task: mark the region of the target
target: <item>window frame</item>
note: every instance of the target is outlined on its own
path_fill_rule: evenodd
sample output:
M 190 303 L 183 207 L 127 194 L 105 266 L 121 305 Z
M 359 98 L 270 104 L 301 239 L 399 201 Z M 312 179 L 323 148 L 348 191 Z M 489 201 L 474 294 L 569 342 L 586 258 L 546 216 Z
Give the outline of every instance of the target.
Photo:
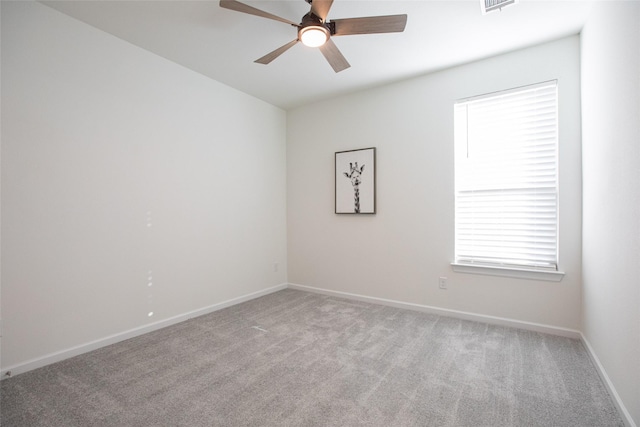
M 529 279 L 559 282 L 564 276 L 564 272 L 560 271 L 559 258 L 560 223 L 559 172 L 559 119 L 558 115 L 559 95 L 559 86 L 557 80 L 547 81 L 508 89 L 471 97 L 456 100 L 454 104 L 454 133 L 458 132 L 460 124 L 456 122 L 456 109 L 461 105 L 466 105 L 472 102 L 486 100 L 492 101 L 502 96 L 524 92 L 553 85 L 555 89 L 555 185 L 555 246 L 554 250 L 555 264 L 554 269 L 548 266 L 540 267 L 499 262 L 495 263 L 469 260 L 467 256 L 459 260 L 459 236 L 458 205 L 459 201 L 458 162 L 459 143 L 457 138 L 454 139 L 454 197 L 455 203 L 454 216 L 454 260 L 451 264 L 454 272 Z M 469 138 L 462 136 L 469 150 Z M 468 135 L 467 123 L 462 126 Z

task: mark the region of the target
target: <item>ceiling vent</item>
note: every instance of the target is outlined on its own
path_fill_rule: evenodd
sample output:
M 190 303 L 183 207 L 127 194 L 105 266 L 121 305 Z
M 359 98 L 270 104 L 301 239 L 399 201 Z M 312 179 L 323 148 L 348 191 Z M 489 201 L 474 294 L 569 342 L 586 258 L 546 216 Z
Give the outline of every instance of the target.
M 492 11 L 500 10 L 504 7 L 514 4 L 518 2 L 518 0 L 480 0 L 482 12 L 484 15 Z

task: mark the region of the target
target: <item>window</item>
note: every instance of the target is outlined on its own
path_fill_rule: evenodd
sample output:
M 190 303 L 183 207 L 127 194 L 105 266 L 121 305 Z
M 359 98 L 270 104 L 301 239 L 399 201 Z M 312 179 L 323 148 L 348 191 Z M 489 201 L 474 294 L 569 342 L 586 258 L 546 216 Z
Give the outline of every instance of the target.
M 454 107 L 455 139 L 455 265 L 490 267 L 500 269 L 557 271 L 558 225 L 557 148 L 558 144 L 557 83 L 553 81 L 458 101 Z

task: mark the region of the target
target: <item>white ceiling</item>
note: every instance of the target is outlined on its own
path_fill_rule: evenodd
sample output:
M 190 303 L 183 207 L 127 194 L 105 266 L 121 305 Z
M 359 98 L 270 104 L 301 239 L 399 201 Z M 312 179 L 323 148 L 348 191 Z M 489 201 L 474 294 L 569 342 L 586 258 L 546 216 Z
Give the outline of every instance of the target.
M 591 0 L 565 0 L 557 1 L 523 0 L 502 10 L 482 15 L 479 0 L 384 0 L 335 0 L 328 17 L 332 19 L 407 13 L 408 17 L 406 29 L 401 33 L 343 36 L 332 39 L 352 66 L 336 75 L 317 48 L 309 48 L 299 43 L 268 65 L 255 64 L 254 60 L 296 38 L 296 28 L 280 22 L 221 8 L 217 1 L 77 1 L 41 1 L 50 7 L 211 78 L 285 109 L 348 92 L 404 79 L 570 35 L 579 33 L 591 8 Z M 304 0 L 248 0 L 242 2 L 296 22 L 310 9 Z

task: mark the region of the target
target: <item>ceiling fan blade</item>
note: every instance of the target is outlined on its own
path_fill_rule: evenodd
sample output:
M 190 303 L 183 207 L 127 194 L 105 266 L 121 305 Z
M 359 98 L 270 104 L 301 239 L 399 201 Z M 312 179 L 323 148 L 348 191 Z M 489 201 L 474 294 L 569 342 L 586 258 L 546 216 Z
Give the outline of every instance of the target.
M 298 24 L 294 22 L 269 13 L 245 4 L 235 0 L 220 0 L 220 7 L 257 16 L 266 18 L 286 23 L 294 26 L 298 26 Z
M 336 46 L 331 39 L 328 39 L 325 44 L 319 47 L 320 50 L 336 73 L 344 70 L 350 67 L 350 65 Z
M 332 5 L 333 0 L 312 0 L 311 5 L 311 12 L 320 18 L 324 22 Z
M 335 25 L 335 31 L 332 35 L 338 36 L 347 35 L 380 33 L 401 32 L 405 29 L 407 18 L 406 14 L 401 15 L 393 15 L 369 17 L 352 18 L 332 20 L 330 25 Z
M 299 39 L 296 39 L 284 45 L 262 57 L 253 62 L 263 64 L 268 64 L 286 51 L 297 43 Z

